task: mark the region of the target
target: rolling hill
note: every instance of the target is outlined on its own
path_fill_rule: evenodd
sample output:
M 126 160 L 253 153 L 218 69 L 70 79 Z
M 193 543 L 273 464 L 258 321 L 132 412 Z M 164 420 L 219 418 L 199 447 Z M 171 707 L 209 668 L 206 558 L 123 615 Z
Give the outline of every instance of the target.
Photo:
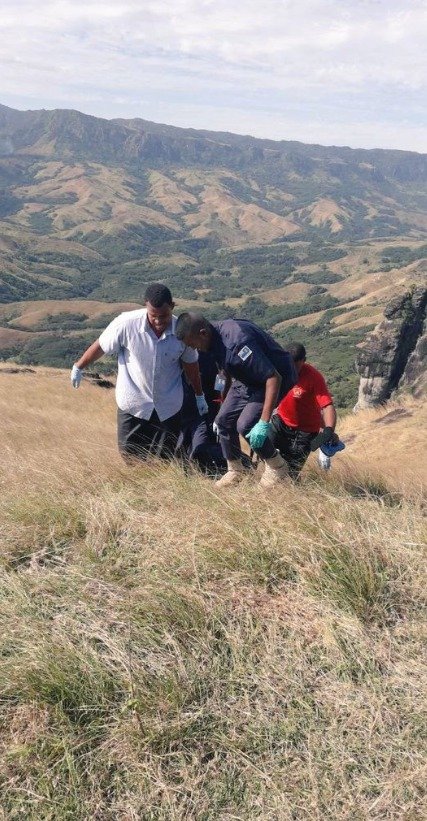
M 160 279 L 170 285 L 181 306 L 197 303 L 213 317 L 241 313 L 274 330 L 283 341 L 296 334 L 305 337 L 313 351 L 312 360 L 324 367 L 326 352 L 332 349 L 334 365 L 331 375 L 341 405 L 352 401 L 356 379 L 351 375 L 355 344 L 381 317 L 384 304 L 397 292 L 425 279 L 427 248 L 427 155 L 399 151 L 363 150 L 264 140 L 230 134 L 176 128 L 140 120 L 104 120 L 72 111 L 17 111 L 0 105 L 0 356 L 27 363 L 62 364 L 71 361 L 100 328 L 91 317 L 106 318 L 118 310 L 116 303 L 139 303 L 147 282 Z M 35 321 L 30 306 L 40 302 L 39 320 Z M 104 310 L 92 312 L 93 303 L 104 303 Z

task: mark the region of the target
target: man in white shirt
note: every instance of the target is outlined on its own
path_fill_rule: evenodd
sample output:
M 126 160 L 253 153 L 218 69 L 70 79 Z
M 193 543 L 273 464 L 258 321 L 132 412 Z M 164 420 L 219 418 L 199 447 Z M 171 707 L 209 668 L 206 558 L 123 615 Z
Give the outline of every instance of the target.
M 78 388 L 81 382 L 83 369 L 105 354 L 118 354 L 118 373 L 116 387 L 116 400 L 118 407 L 118 448 L 125 459 L 144 458 L 150 451 L 167 458 L 173 455 L 181 426 L 181 409 L 183 401 L 182 370 L 195 393 L 198 410 L 201 416 L 209 411 L 201 386 L 197 352 L 188 347 L 175 336 L 176 318 L 173 314 L 174 303 L 169 289 L 162 284 L 154 283 L 148 286 L 145 295 L 145 308 L 123 313 L 112 321 L 97 340 L 86 350 L 72 368 L 71 379 L 73 387 Z

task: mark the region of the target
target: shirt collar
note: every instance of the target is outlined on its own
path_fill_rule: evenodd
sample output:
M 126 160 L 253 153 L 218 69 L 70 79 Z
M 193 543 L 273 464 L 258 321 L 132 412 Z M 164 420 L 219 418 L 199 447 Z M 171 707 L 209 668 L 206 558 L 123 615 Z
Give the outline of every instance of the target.
M 146 309 L 145 308 L 142 320 L 142 328 L 143 332 L 151 333 L 155 338 L 159 340 L 164 338 L 168 336 L 174 335 L 176 325 L 177 317 L 173 314 L 170 325 L 166 328 L 161 337 L 157 337 L 154 331 L 149 323 Z

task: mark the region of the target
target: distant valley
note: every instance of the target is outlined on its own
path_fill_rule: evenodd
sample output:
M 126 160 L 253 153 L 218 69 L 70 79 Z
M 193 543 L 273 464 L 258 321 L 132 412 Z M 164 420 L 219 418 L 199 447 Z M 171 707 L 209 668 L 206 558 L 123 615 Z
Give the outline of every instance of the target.
M 357 379 L 353 371 L 354 347 L 381 317 L 386 301 L 409 286 L 427 280 L 427 155 L 387 150 L 368 151 L 256 139 L 231 134 L 181 129 L 140 120 L 104 120 L 68 110 L 20 112 L 0 105 L 0 358 L 27 364 L 68 365 L 115 313 L 140 304 L 147 281 L 160 280 L 170 285 L 180 307 L 198 304 L 209 316 L 244 315 L 271 329 L 284 342 L 297 336 L 307 343 L 311 360 L 326 370 L 339 404 L 346 407 L 355 400 Z

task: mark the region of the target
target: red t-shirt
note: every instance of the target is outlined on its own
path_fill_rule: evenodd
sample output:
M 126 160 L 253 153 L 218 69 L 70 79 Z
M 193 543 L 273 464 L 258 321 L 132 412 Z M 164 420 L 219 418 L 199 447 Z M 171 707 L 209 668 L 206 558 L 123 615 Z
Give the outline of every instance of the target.
M 297 382 L 284 397 L 280 403 L 277 410 L 280 417 L 286 425 L 311 433 L 317 433 L 323 424 L 321 409 L 332 403 L 332 398 L 321 373 L 308 363 L 304 363 L 299 373 Z

